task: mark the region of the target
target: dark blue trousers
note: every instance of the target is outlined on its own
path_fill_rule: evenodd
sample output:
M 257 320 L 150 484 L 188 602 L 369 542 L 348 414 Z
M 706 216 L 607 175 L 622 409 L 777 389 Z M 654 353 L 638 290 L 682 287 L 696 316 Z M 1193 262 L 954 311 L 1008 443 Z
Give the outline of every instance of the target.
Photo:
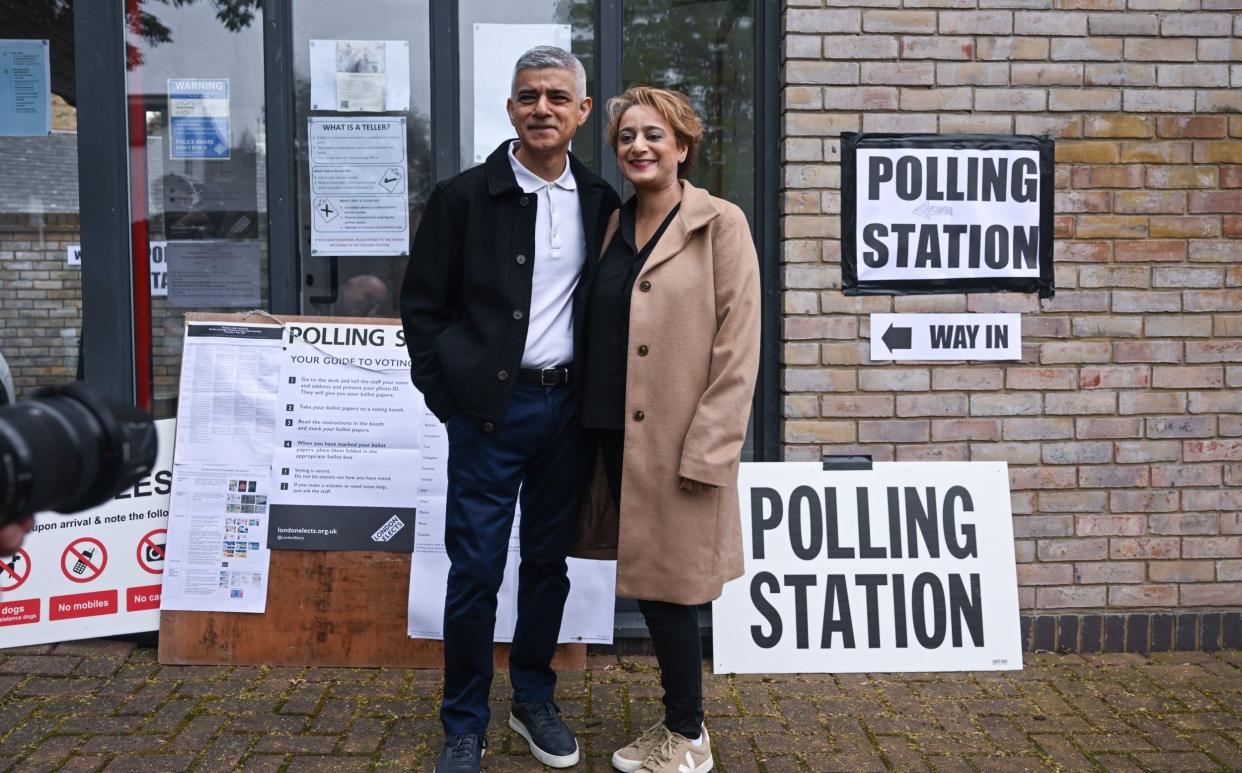
M 556 645 L 569 586 L 566 559 L 574 534 L 580 501 L 590 469 L 589 445 L 578 421 L 570 388 L 517 384 L 504 422 L 492 433 L 485 432 L 473 419 L 458 414 L 448 421 L 449 450 L 445 542 L 451 565 L 447 583 L 444 626 L 445 680 L 441 717 L 446 734 L 485 733 L 490 717 L 488 700 L 493 673 L 493 642 L 498 590 L 502 582 L 515 504 L 521 491 L 520 554 L 517 624 L 508 664 L 516 702 L 552 699 L 556 678 L 550 664 Z

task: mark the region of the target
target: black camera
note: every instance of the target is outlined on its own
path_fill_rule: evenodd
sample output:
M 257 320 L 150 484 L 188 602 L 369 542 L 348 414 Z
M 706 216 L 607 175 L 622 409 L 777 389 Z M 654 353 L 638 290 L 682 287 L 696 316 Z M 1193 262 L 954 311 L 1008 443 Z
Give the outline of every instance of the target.
M 71 513 L 99 505 L 150 472 L 156 460 L 158 440 L 152 417 L 132 406 L 106 399 L 83 382 L 37 390 L 30 398 L 0 408 L 0 527 L 15 522 L 44 510 Z

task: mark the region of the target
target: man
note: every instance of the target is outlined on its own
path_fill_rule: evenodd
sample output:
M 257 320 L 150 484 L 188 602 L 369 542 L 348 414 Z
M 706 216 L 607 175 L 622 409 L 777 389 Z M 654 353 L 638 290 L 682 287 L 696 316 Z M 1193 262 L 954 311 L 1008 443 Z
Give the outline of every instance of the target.
M 566 561 L 591 460 L 577 418 L 575 351 L 581 351 L 584 303 L 574 301 L 587 285 L 585 274 L 596 261 L 607 219 L 620 203 L 614 190 L 567 153 L 571 140 L 592 110 L 582 63 L 560 48 L 541 46 L 528 51 L 516 63 L 507 110 L 519 139 L 506 141 L 482 164 L 435 186 L 420 224 L 401 294 L 402 319 L 412 363 L 412 378 L 430 410 L 446 424 L 449 446 L 445 541 L 450 562 L 444 618 L 445 681 L 441 717 L 447 739 L 435 773 L 479 772 L 488 723 L 495 610 L 519 488 L 521 503 L 518 616 L 509 662 L 514 693 L 509 725 L 526 739 L 539 762 L 565 768 L 579 761 L 578 745 L 553 700 L 556 676 L 550 665 L 569 588 Z

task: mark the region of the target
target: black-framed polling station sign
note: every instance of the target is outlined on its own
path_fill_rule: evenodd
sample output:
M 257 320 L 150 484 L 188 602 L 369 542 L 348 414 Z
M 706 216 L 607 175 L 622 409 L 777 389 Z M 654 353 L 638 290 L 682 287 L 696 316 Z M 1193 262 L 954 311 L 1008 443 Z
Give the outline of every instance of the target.
M 1001 135 L 868 134 L 846 133 L 841 136 L 842 168 L 842 289 L 846 295 L 984 292 L 1037 292 L 1043 298 L 1054 294 L 1053 251 L 1054 142 L 1049 136 Z
M 739 483 L 746 574 L 726 585 L 722 596 L 713 603 L 713 644 L 715 673 L 774 673 L 1014 670 L 1022 667 L 1018 597 L 1007 467 L 1004 462 L 924 462 L 851 465 L 826 470 L 820 463 L 750 463 L 741 465 Z

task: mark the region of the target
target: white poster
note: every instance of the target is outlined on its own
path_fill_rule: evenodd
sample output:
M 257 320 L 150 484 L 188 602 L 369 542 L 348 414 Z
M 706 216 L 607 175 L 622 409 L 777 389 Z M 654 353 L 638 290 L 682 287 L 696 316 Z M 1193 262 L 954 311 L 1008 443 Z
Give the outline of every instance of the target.
M 170 159 L 228 160 L 231 155 L 231 139 L 230 84 L 227 78 L 206 79 L 178 78 L 167 79 L 170 150 Z
M 15 555 L 0 557 L 0 641 L 5 647 L 37 644 L 157 630 L 165 557 L 175 421 L 167 418 L 156 422 L 159 450 L 152 473 L 98 507 L 72 515 L 45 513 L 37 515 L 35 528 Z
M 261 305 L 260 280 L 261 244 L 256 241 L 213 240 L 209 241 L 165 241 L 165 252 L 169 305 L 178 308 L 257 308 Z
M 414 550 L 411 568 L 407 631 L 411 638 L 442 639 L 447 579 L 450 564 L 444 545 L 448 445 L 444 427 L 427 411 L 421 425 L 422 449 L 418 477 L 419 492 Z M 574 559 L 568 560 L 570 585 L 558 641 L 562 643 L 611 643 L 614 628 L 615 586 L 615 562 Z M 521 514 L 519 508 L 513 523 L 502 584 L 498 594 L 494 642 L 512 642 L 517 618 L 517 579 L 520 556 L 519 530 Z
M 51 133 L 51 89 L 49 41 L 34 39 L 0 39 L 0 136 L 44 136 Z
M 966 463 L 879 463 L 869 470 L 825 471 L 820 463 L 743 463 L 739 480 L 746 575 L 728 584 L 713 606 L 713 644 L 716 673 L 786 673 L 1008 670 L 1022 667 L 1017 586 L 1007 469 L 1004 462 Z
M 173 467 L 174 495 L 170 503 L 167 571 L 161 608 L 172 610 L 259 612 L 265 611 L 269 552 L 267 548 L 268 514 L 276 400 L 282 351 L 281 326 L 214 322 L 187 325 L 180 388 L 177 449 Z
M 412 551 L 418 478 L 410 473 L 419 467 L 419 431 L 425 411 L 421 394 L 410 384 L 410 364 L 400 325 L 384 324 L 287 323 L 278 402 L 270 537 L 272 548 Z
M 1020 291 L 1037 292 L 1044 298 L 1053 295 L 1053 140 L 1048 137 L 996 135 L 858 134 L 842 134 L 842 290 L 848 294 L 892 294 Z
M 384 117 L 347 119 L 310 117 L 308 121 L 310 190 L 312 227 L 311 255 L 334 256 L 400 256 L 409 254 L 409 210 L 406 174 L 406 119 Z
M 391 112 L 408 111 L 410 100 L 409 45 L 407 41 L 317 40 L 309 41 L 311 80 L 311 110 L 316 111 L 357 112 Z
M 569 51 L 572 45 L 571 25 L 561 24 L 489 24 L 475 23 L 473 27 L 473 85 L 474 161 L 479 164 L 506 139 L 516 136 L 506 109 L 506 101 L 511 95 L 514 65 L 520 56 L 531 48 L 542 45 L 553 45 Z
M 167 242 L 161 241 L 149 242 L 149 260 L 152 297 L 164 297 L 168 296 L 167 275 Z M 67 249 L 67 266 L 81 266 L 81 244 L 70 244 Z
M 1021 315 L 1016 313 L 994 314 L 892 314 L 872 313 L 870 317 L 870 357 L 873 361 L 936 360 L 1020 360 L 1022 355 L 1021 342 Z

